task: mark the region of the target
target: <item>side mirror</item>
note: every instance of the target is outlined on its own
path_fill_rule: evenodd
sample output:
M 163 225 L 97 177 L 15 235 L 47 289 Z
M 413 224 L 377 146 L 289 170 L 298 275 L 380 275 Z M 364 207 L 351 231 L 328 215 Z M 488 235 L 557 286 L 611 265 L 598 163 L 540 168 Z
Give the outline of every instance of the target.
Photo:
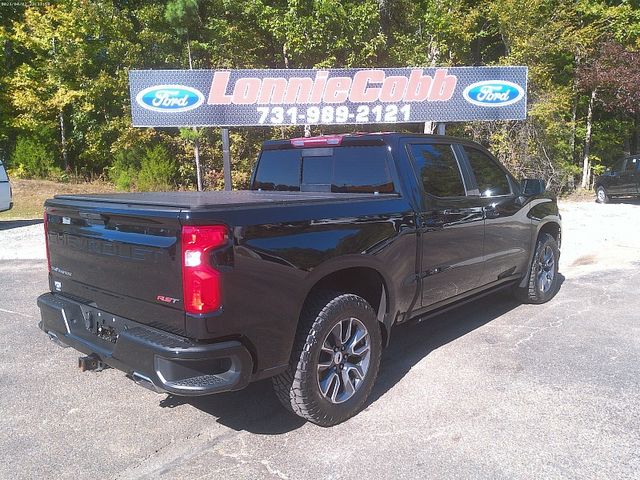
M 525 179 L 521 181 L 521 186 L 522 196 L 529 197 L 541 194 L 545 191 L 546 187 L 545 181 L 542 179 Z

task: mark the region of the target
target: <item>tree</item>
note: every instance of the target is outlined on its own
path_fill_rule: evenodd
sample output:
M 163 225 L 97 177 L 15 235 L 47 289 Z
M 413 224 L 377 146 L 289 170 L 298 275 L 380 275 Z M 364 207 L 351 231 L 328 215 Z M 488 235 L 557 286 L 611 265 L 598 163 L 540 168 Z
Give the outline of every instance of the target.
M 187 48 L 189 69 L 193 69 L 193 62 L 190 43 L 190 31 L 193 31 L 200 23 L 198 13 L 198 4 L 197 0 L 172 0 L 166 5 L 165 18 L 170 25 L 175 29 L 178 34 L 185 35 Z M 196 128 L 193 128 L 190 134 L 186 129 L 180 129 L 180 137 L 193 141 L 194 149 L 194 155 L 197 179 L 197 190 L 202 192 L 202 176 L 200 162 L 200 147 L 199 134 Z
M 490 147 L 516 175 L 545 177 L 553 190 L 571 189 L 583 169 L 578 138 L 587 139 L 587 124 L 591 129 L 587 158 L 595 169 L 625 151 L 638 151 L 640 130 L 637 108 L 637 51 L 640 47 L 640 11 L 632 0 L 488 0 L 236 0 L 170 0 L 166 3 L 148 1 L 81 0 L 6 7 L 0 11 L 0 156 L 9 158 L 19 138 L 46 149 L 57 162 L 86 177 L 132 171 L 131 161 L 161 143 L 176 162 L 176 183 L 185 189 L 204 182 L 215 188 L 221 188 L 221 135 L 214 130 L 136 129 L 131 126 L 127 69 L 218 68 L 302 68 L 520 64 L 529 66 L 528 117 L 525 121 L 451 124 L 447 132 L 470 136 Z M 234 185 L 246 185 L 260 144 L 264 139 L 304 134 L 300 127 L 233 129 Z M 594 99 L 586 76 L 609 40 L 618 45 L 601 69 Z M 312 128 L 312 132 L 348 131 L 352 126 Z M 402 125 L 395 127 L 418 130 L 418 126 Z
M 19 130 L 39 136 L 49 136 L 48 132 L 57 132 L 58 151 L 67 170 L 74 166 L 79 169 L 103 169 L 111 160 L 109 146 L 116 138 L 120 127 L 119 118 L 125 115 L 128 96 L 126 66 L 137 62 L 139 48 L 128 39 L 133 36 L 133 27 L 128 17 L 122 15 L 110 2 L 63 2 L 43 8 L 27 8 L 22 18 L 13 22 L 12 44 L 23 60 L 8 81 L 13 114 L 13 126 Z
M 589 93 L 589 98 L 583 160 L 582 188 L 588 188 L 590 176 L 590 166 L 589 157 L 592 138 L 592 126 L 594 109 L 597 101 L 605 110 L 629 117 L 633 122 L 630 138 L 630 147 L 631 153 L 638 153 L 640 144 L 640 73 L 637 67 L 640 63 L 640 52 L 627 49 L 615 42 L 608 41 L 601 44 L 599 49 L 594 56 L 580 66 L 577 73 L 578 86 Z

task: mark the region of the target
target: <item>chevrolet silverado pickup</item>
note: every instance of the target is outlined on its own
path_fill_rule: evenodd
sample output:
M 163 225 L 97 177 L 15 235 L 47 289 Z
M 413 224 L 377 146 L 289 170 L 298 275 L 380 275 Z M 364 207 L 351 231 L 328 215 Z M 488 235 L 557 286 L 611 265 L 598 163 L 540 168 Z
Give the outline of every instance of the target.
M 98 370 L 108 366 L 121 370 L 138 383 L 159 392 L 187 396 L 205 395 L 241 389 L 254 381 L 270 377 L 278 397 L 287 409 L 321 426 L 333 426 L 356 414 L 366 401 L 378 373 L 382 350 L 389 342 L 392 326 L 410 321 L 420 321 L 491 292 L 509 287 L 524 303 L 544 303 L 559 290 L 558 268 L 561 225 L 556 200 L 545 191 L 543 180 L 517 180 L 481 145 L 454 137 L 387 133 L 338 135 L 265 142 L 255 167 L 249 191 L 59 195 L 45 202 L 45 225 L 50 291 L 40 296 L 41 328 L 59 345 L 70 346 L 84 354 L 78 361 L 82 370 Z

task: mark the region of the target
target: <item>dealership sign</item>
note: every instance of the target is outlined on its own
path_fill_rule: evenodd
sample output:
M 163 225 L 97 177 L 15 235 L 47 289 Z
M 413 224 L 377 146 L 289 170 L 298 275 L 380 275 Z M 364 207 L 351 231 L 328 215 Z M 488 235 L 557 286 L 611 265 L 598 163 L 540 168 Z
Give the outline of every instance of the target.
M 326 124 L 406 123 L 432 121 L 508 120 L 525 119 L 526 113 L 527 67 L 452 67 L 447 68 L 337 69 L 302 70 L 290 69 L 252 70 L 133 70 L 129 72 L 133 126 L 238 126 Z

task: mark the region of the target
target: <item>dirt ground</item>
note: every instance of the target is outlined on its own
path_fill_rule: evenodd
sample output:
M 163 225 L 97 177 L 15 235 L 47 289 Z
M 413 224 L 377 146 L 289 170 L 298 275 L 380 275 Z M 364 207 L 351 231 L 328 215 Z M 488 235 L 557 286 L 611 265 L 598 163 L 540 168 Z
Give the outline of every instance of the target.
M 42 218 L 44 201 L 58 194 L 105 193 L 111 192 L 115 191 L 115 187 L 105 182 L 101 182 L 97 181 L 84 183 L 63 183 L 45 180 L 11 179 L 14 206 L 11 210 L 0 213 L 0 220 L 19 219 L 23 220 L 28 219 L 36 219 Z

